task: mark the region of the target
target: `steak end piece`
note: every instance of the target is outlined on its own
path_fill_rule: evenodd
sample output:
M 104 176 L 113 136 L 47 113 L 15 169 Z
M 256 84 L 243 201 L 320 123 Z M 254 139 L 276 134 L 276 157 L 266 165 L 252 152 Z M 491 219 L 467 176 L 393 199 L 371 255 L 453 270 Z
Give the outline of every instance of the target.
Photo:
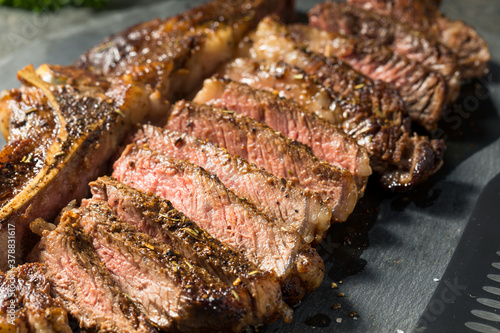
M 332 32 L 337 32 L 346 36 L 371 40 L 378 45 L 389 47 L 395 53 L 420 63 L 430 70 L 440 73 L 445 79 L 447 83 L 447 103 L 454 103 L 460 92 L 461 78 L 456 55 L 445 46 L 439 43 L 433 38 L 414 29 L 408 25 L 385 15 L 381 15 L 373 11 L 369 11 L 347 3 L 325 2 L 314 6 L 309 10 L 308 15 L 310 23 L 314 27 Z
M 491 59 L 491 53 L 486 42 L 478 33 L 475 29 L 469 26 L 463 21 L 452 20 L 443 15 L 439 10 L 435 3 L 428 1 L 394 0 L 395 1 L 379 0 L 348 0 L 348 2 L 354 5 L 359 6 L 367 10 L 372 10 L 383 15 L 391 16 L 395 19 L 402 21 L 430 36 L 449 48 L 457 55 L 458 62 L 463 78 L 467 79 L 484 76 L 488 71 L 488 64 Z

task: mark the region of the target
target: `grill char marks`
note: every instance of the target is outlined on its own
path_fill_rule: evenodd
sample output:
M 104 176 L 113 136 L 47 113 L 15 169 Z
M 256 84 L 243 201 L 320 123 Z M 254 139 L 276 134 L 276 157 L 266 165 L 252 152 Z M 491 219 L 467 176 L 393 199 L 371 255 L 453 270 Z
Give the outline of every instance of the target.
M 291 310 L 283 303 L 279 284 L 274 274 L 266 272 L 259 272 L 256 266 L 247 260 L 240 254 L 211 236 L 183 214 L 175 209 L 170 202 L 154 195 L 144 193 L 108 177 L 103 177 L 91 183 L 91 190 L 93 194 L 93 200 L 101 200 L 107 202 L 121 220 L 134 226 L 139 230 L 158 240 L 171 246 L 183 256 L 203 268 L 229 285 L 241 283 L 248 289 L 252 298 L 252 325 L 259 325 L 275 320 L 279 314 L 283 313 L 287 321 L 291 321 Z
M 67 211 L 62 217 L 61 222 L 55 230 L 49 233 L 45 232 L 40 244 L 40 261 L 45 264 L 47 278 L 52 288 L 53 295 L 59 297 L 62 301 L 64 308 L 80 323 L 80 327 L 94 329 L 101 332 L 157 332 L 149 323 L 146 318 L 126 296 L 117 285 L 107 270 L 103 267 L 92 246 L 91 240 L 78 225 L 80 216 L 74 211 Z
M 113 176 L 124 183 L 142 190 L 151 192 L 171 201 L 175 208 L 179 209 L 213 236 L 225 244 L 243 253 L 247 259 L 256 264 L 260 271 L 275 271 L 282 286 L 287 293 L 283 295 L 287 303 L 296 303 L 304 296 L 305 292 L 317 288 L 323 279 L 324 271 L 324 264 L 314 249 L 307 245 L 297 233 L 284 230 L 272 223 L 251 205 L 236 196 L 221 184 L 219 180 L 202 169 L 184 161 L 171 159 L 150 150 L 142 149 L 135 145 L 129 145 L 114 166 Z
M 270 16 L 260 22 L 254 37 L 255 44 L 252 50 L 256 58 L 275 61 L 280 60 L 305 69 L 307 73 L 316 75 L 320 77 L 328 77 L 328 86 L 340 96 L 369 103 L 380 110 L 385 110 L 388 104 L 394 112 L 403 112 L 403 107 L 407 110 L 411 117 L 430 130 L 434 129 L 436 123 L 440 118 L 446 94 L 446 85 L 441 75 L 433 72 L 429 72 L 419 64 L 410 61 L 405 57 L 400 57 L 385 47 L 379 47 L 375 44 L 365 40 L 350 40 L 346 37 L 304 26 L 292 26 L 291 30 Z M 319 61 L 324 63 L 318 71 L 311 67 L 313 57 L 307 55 L 301 45 L 307 45 L 311 50 L 324 53 L 328 58 Z M 404 106 L 394 109 L 391 103 L 398 100 L 398 95 L 402 98 Z M 399 94 L 392 88 L 392 83 L 399 90 Z M 384 80 L 390 84 L 383 84 Z
M 449 48 L 457 55 L 458 63 L 463 78 L 466 79 L 483 76 L 488 70 L 488 63 L 491 59 L 491 53 L 484 39 L 478 34 L 476 30 L 469 26 L 464 21 L 454 21 L 444 16 L 439 10 L 436 3 L 428 1 L 398 0 L 350 0 L 347 2 L 361 7 L 367 10 L 372 10 L 383 15 L 387 15 L 392 17 L 397 20 L 404 22 L 430 36 Z
M 235 3 L 218 0 L 209 2 L 173 17 L 162 20 L 158 19 L 139 24 L 104 40 L 101 44 L 91 49 L 77 60 L 75 65 L 80 68 L 85 68 L 102 75 L 114 77 L 125 77 L 148 86 L 151 96 L 161 95 L 164 99 L 173 100 L 188 94 L 199 85 L 200 81 L 212 73 L 218 65 L 231 57 L 239 41 L 263 16 L 275 13 L 279 15 L 288 13 L 293 10 L 292 0 L 263 1 L 259 0 L 239 0 Z
M 199 138 L 206 139 L 217 145 L 226 149 L 233 155 L 237 155 L 264 169 L 278 177 L 287 179 L 305 190 L 316 192 L 333 211 L 347 200 L 356 200 L 356 196 L 348 198 L 355 188 L 355 183 L 351 175 L 347 170 L 338 168 L 318 159 L 311 153 L 310 148 L 290 139 L 262 124 L 250 118 L 235 114 L 234 112 L 189 102 L 181 101 L 175 105 L 167 125 L 169 129 L 180 132 L 185 132 Z
M 381 175 L 381 184 L 388 189 L 399 190 L 409 189 L 424 181 L 441 166 L 444 149 L 444 143 L 440 140 L 430 140 L 426 137 L 414 136 L 409 135 L 409 123 L 399 114 L 385 115 L 391 119 L 386 118 L 380 113 L 374 113 L 369 105 L 343 99 L 338 99 L 336 94 L 326 87 L 328 79 L 316 76 L 311 76 L 300 70 L 284 63 L 261 64 L 249 59 L 240 58 L 225 66 L 221 71 L 224 76 L 233 80 L 246 83 L 255 88 L 269 90 L 283 97 L 292 98 L 304 108 L 335 124 L 340 125 L 344 132 L 354 139 L 369 152 L 372 169 Z
M 50 296 L 50 286 L 43 272 L 43 265 L 38 263 L 31 263 L 13 268 L 4 275 L 0 271 L 0 331 L 5 332 L 24 332 L 71 333 L 72 331 L 68 323 L 67 313 L 56 300 Z M 13 304 L 15 311 L 12 319 L 9 309 Z
M 337 127 L 302 108 L 292 100 L 285 100 L 268 91 L 254 89 L 248 85 L 221 78 L 206 79 L 203 88 L 198 93 L 193 101 L 231 110 L 265 124 L 287 137 L 309 146 L 314 155 L 334 165 L 348 169 L 355 179 L 360 195 L 364 192 L 368 176 L 372 173 L 369 164 L 369 159 L 365 149 L 360 147 Z M 338 212 L 333 212 L 336 221 L 344 221 L 352 210 L 354 203 L 346 202 L 349 206 L 343 205 Z
M 79 210 L 80 222 L 92 238 L 93 246 L 102 262 L 122 289 L 156 325 L 167 331 L 184 332 L 218 332 L 222 330 L 238 332 L 249 324 L 251 300 L 244 286 L 227 285 L 204 269 L 183 257 L 169 245 L 161 243 L 126 223 L 121 222 L 106 202 L 90 200 Z
M 395 53 L 421 63 L 429 69 L 441 74 L 447 82 L 448 94 L 447 102 L 451 103 L 458 97 L 460 89 L 460 75 L 456 55 L 449 49 L 433 39 L 403 23 L 386 16 L 345 3 L 325 2 L 313 7 L 308 13 L 310 24 L 317 28 L 333 32 L 338 32 L 345 35 L 359 38 L 370 39 L 378 45 L 390 47 Z
M 225 149 L 217 147 L 208 141 L 199 140 L 189 135 L 180 133 L 151 126 L 144 126 L 134 139 L 138 144 L 146 144 L 150 148 L 172 158 L 189 160 L 193 164 L 198 165 L 219 178 L 224 185 L 238 196 L 246 199 L 278 225 L 292 231 L 296 231 L 309 243 L 313 242 L 317 244 L 322 240 L 330 225 L 330 220 L 332 215 L 330 211 L 318 196 L 312 193 L 305 193 L 290 183 L 280 179 L 241 158 L 228 153 Z

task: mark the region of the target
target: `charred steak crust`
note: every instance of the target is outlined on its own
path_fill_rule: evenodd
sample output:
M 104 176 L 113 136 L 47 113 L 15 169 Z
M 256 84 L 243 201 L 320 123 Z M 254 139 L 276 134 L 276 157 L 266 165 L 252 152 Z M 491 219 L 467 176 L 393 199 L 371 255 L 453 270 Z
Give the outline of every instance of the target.
M 436 3 L 429 1 L 397 0 L 348 0 L 349 3 L 381 14 L 390 16 L 397 20 L 404 22 L 430 36 L 449 48 L 457 55 L 458 64 L 463 78 L 468 79 L 485 75 L 488 71 L 488 63 L 491 59 L 491 53 L 485 41 L 474 28 L 468 26 L 465 22 L 452 20 L 444 16 L 439 10 Z
M 306 193 L 281 177 L 280 179 L 243 159 L 231 154 L 223 148 L 218 147 L 208 141 L 201 140 L 187 134 L 168 130 L 146 125 L 133 137 L 138 144 L 146 144 L 152 149 L 172 158 L 188 160 L 192 163 L 200 166 L 209 172 L 216 175 L 222 183 L 238 196 L 246 199 L 278 225 L 292 231 L 296 231 L 303 237 L 306 242 L 318 244 L 322 240 L 330 225 L 331 212 L 315 193 Z
M 347 37 L 336 32 L 329 32 L 305 25 L 296 24 L 289 27 L 290 38 L 299 44 L 307 45 L 310 49 L 330 57 L 334 56 L 350 65 L 354 69 L 374 80 L 380 80 L 394 86 L 398 91 L 404 103 L 407 112 L 411 118 L 429 130 L 434 130 L 441 117 L 447 98 L 447 84 L 444 78 L 439 72 L 431 71 L 418 62 L 409 59 L 394 52 L 389 48 L 366 39 L 354 37 Z
M 235 114 L 234 112 L 186 101 L 179 101 L 175 105 L 167 124 L 167 128 L 179 132 L 185 132 L 199 138 L 208 140 L 228 150 L 231 154 L 239 156 L 277 176 L 291 181 L 306 191 L 315 191 L 331 209 L 335 210 L 339 203 L 343 203 L 343 195 L 353 190 L 354 181 L 349 171 L 331 165 L 324 161 L 317 159 L 311 152 L 310 148 L 296 141 L 288 139 L 278 132 L 250 118 Z
M 136 306 L 122 291 L 102 264 L 92 246 L 92 241 L 86 233 L 78 226 L 80 217 L 77 212 L 71 210 L 64 212 L 60 223 L 53 232 L 45 232 L 40 244 L 40 260 L 44 265 L 46 276 L 52 288 L 52 294 L 60 299 L 65 309 L 80 323 L 80 327 L 106 332 L 157 332 L 144 315 L 140 313 Z
M 333 165 L 348 169 L 355 179 L 359 194 L 363 193 L 368 177 L 371 173 L 367 152 L 343 132 L 340 128 L 310 112 L 308 112 L 291 99 L 286 99 L 268 91 L 253 88 L 248 85 L 219 77 L 215 77 L 205 80 L 203 88 L 198 92 L 193 101 L 231 110 L 265 124 L 277 131 L 281 132 L 284 136 L 302 143 L 311 148 L 312 153 L 317 157 Z M 350 213 L 351 207 L 346 207 L 334 214 L 334 218 L 339 221 L 344 221 Z
M 288 304 L 299 301 L 306 292 L 317 288 L 323 279 L 324 265 L 316 251 L 303 241 L 299 234 L 277 226 L 256 210 L 254 206 L 239 198 L 221 184 L 217 177 L 211 175 L 203 169 L 185 161 L 171 159 L 150 150 L 134 145 L 129 145 L 114 166 L 113 178 L 144 191 L 149 191 L 171 201 L 174 206 L 209 232 L 211 236 L 219 239 L 227 245 L 243 253 L 247 259 L 256 264 L 260 271 L 275 271 L 283 289 L 294 293 L 282 295 Z
M 262 17 L 273 13 L 288 16 L 293 12 L 293 0 L 240 0 L 229 2 L 222 0 L 214 0 L 206 3 L 170 18 L 153 20 L 139 24 L 107 38 L 99 45 L 91 49 L 75 62 L 75 66 L 101 74 L 115 77 L 126 76 L 137 82 L 146 83 L 152 90 L 157 92 L 165 99 L 174 99 L 190 93 L 198 85 L 200 80 L 211 74 L 220 63 L 231 58 L 240 39 L 254 27 Z
M 253 326 L 273 321 L 282 311 L 286 321 L 291 319 L 290 310 L 283 304 L 280 287 L 275 275 L 268 272 L 259 271 L 255 265 L 247 260 L 240 254 L 211 236 L 183 214 L 174 208 L 170 202 L 152 194 L 147 194 L 108 177 L 103 177 L 90 184 L 94 200 L 106 201 L 121 220 L 135 226 L 140 231 L 171 246 L 185 257 L 228 284 L 243 285 L 249 290 L 253 305 L 252 320 Z
M 234 286 L 223 282 L 195 263 L 188 260 L 170 246 L 140 232 L 133 226 L 118 219 L 106 201 L 89 200 L 79 209 L 80 223 L 92 239 L 94 248 L 103 263 L 123 290 L 156 325 L 167 331 L 186 332 L 218 332 L 222 330 L 238 332 L 249 325 L 251 300 L 244 286 Z
M 60 303 L 50 295 L 51 287 L 45 276 L 43 269 L 43 265 L 38 263 L 29 263 L 13 268 L 4 275 L 0 271 L 0 331 L 5 332 L 41 332 L 54 333 L 58 332 L 71 333 L 72 331 L 68 323 L 67 312 L 62 308 Z M 14 304 L 14 313 L 9 311 Z
M 378 14 L 372 11 L 368 11 L 346 3 L 324 2 L 313 7 L 308 13 L 310 24 L 320 29 L 343 34 L 347 36 L 369 39 L 380 45 L 389 47 L 396 53 L 421 63 L 429 69 L 441 74 L 447 80 L 448 94 L 447 102 L 451 103 L 458 97 L 460 90 L 461 78 L 456 56 L 452 51 L 432 38 L 402 22 L 397 21 L 388 16 Z

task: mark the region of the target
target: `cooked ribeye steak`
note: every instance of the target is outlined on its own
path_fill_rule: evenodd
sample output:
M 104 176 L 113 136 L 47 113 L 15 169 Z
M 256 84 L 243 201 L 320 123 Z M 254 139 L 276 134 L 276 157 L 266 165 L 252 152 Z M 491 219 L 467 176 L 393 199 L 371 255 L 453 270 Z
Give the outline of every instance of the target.
M 33 234 L 28 231 L 28 223 L 39 217 L 50 220 L 72 199 L 80 199 L 88 194 L 88 182 L 108 171 L 108 160 L 115 152 L 131 125 L 157 115 L 161 111 L 165 114 L 168 108 L 159 101 L 156 105 L 146 96 L 138 92 L 140 87 L 118 80 L 111 84 L 100 77 L 68 67 L 42 65 L 36 72 L 31 65 L 17 73 L 23 84 L 21 88 L 8 91 L 0 102 L 0 115 L 5 125 L 3 132 L 7 135 L 8 143 L 0 153 L 0 247 L 7 248 L 7 230 L 15 229 L 17 252 L 16 259 L 19 264 L 36 241 Z M 6 268 L 7 255 L 4 251 L 0 256 L 0 268 Z
M 272 17 L 267 17 L 260 22 L 254 37 L 254 44 L 252 51 L 256 58 L 268 58 L 276 60 L 281 60 L 299 67 L 304 67 L 304 55 L 300 48 L 306 47 L 310 50 L 321 53 L 327 56 L 329 84 L 332 89 L 342 96 L 351 98 L 356 97 L 360 99 L 365 95 L 375 101 L 387 101 L 392 95 L 397 100 L 397 93 L 393 91 L 393 87 L 397 88 L 405 109 L 411 117 L 429 130 L 433 130 L 440 118 L 446 96 L 446 84 L 440 74 L 428 71 L 419 64 L 399 56 L 387 48 L 363 39 L 358 40 L 350 39 L 342 35 L 319 30 L 313 27 L 298 25 L 292 30 Z M 388 84 L 376 84 L 377 80 Z M 302 59 L 296 57 L 302 55 Z M 377 96 L 386 96 L 381 98 Z
M 415 135 L 411 136 L 408 120 L 399 112 L 399 116 L 395 113 L 389 114 L 385 117 L 368 103 L 340 98 L 329 88 L 328 76 L 309 75 L 301 70 L 282 62 L 267 64 L 263 64 L 250 59 L 239 58 L 224 67 L 222 71 L 225 77 L 248 84 L 259 89 L 265 89 L 287 98 L 292 98 L 303 107 L 338 125 L 368 151 L 372 169 L 381 175 L 381 182 L 384 187 L 395 190 L 403 190 L 411 188 L 424 181 L 441 166 L 444 149 L 444 143 L 440 140 L 429 140 L 429 138 Z M 307 57 L 303 66 L 314 74 L 314 67 L 308 67 Z M 313 57 L 310 61 L 314 62 L 317 58 Z
M 253 206 L 230 191 L 215 177 L 203 169 L 186 161 L 171 159 L 153 151 L 136 145 L 129 145 L 114 166 L 113 176 L 120 181 L 144 191 L 149 191 L 171 201 L 175 208 L 181 211 L 216 238 L 232 248 L 241 252 L 261 270 L 275 272 L 282 285 L 286 302 L 293 303 L 301 299 L 307 291 L 317 288 L 323 279 L 324 265 L 317 252 L 304 242 L 299 234 L 280 227 L 270 221 Z
M 216 175 L 224 185 L 238 196 L 246 199 L 276 224 L 289 230 L 296 231 L 309 243 L 319 244 L 324 237 L 330 225 L 332 213 L 315 193 L 307 193 L 283 179 L 275 176 L 241 158 L 234 155 L 208 141 L 198 139 L 190 135 L 146 125 L 134 136 L 134 141 L 140 144 L 145 144 L 150 148 L 172 158 L 189 160 L 193 164 L 200 166 L 212 174 Z
M 123 291 L 155 325 L 168 332 L 219 332 L 223 330 L 229 332 L 239 332 L 244 328 L 251 324 L 251 298 L 246 288 L 241 284 L 237 286 L 225 283 L 182 255 L 172 247 L 138 231 L 135 227 L 120 220 L 106 202 L 98 200 L 85 200 L 78 212 L 80 216 L 79 222 L 91 238 L 95 250 L 103 264 Z
M 304 109 L 291 99 L 286 99 L 268 91 L 253 88 L 248 85 L 222 78 L 216 77 L 205 80 L 203 87 L 197 94 L 193 101 L 198 103 L 207 104 L 231 110 L 265 124 L 287 137 L 302 143 L 310 147 L 313 154 L 331 164 L 348 169 L 355 179 L 360 197 L 363 194 L 368 177 L 371 173 L 367 152 L 350 138 L 339 128 L 331 123 Z M 345 210 L 339 212 L 333 217 L 338 221 L 344 221 L 351 212 Z
M 190 102 L 179 101 L 175 105 L 167 124 L 168 129 L 180 132 L 185 132 L 201 139 L 207 139 L 213 143 L 228 150 L 231 154 L 239 156 L 277 176 L 288 180 L 305 190 L 317 193 L 332 211 L 352 211 L 357 201 L 357 186 L 349 171 L 331 165 L 324 161 L 320 160 L 312 154 L 310 148 L 296 141 L 287 138 L 280 133 L 250 118 L 236 114 L 235 112 Z
M 359 38 L 372 40 L 378 45 L 390 47 L 395 53 L 421 63 L 428 68 L 443 75 L 447 82 L 447 102 L 451 103 L 458 97 L 460 90 L 461 78 L 456 56 L 452 51 L 432 38 L 404 23 L 393 19 L 387 15 L 383 15 L 354 6 L 347 3 L 324 2 L 313 7 L 308 13 L 310 24 L 321 29 Z
M 122 183 L 110 177 L 103 177 L 90 184 L 93 195 L 93 200 L 99 200 L 107 202 L 116 214 L 122 221 L 133 225 L 140 231 L 154 238 L 171 246 L 183 256 L 202 267 L 212 274 L 228 284 L 243 285 L 247 288 L 252 298 L 251 324 L 258 325 L 273 321 L 282 313 L 286 321 L 292 321 L 292 310 L 283 302 L 280 286 L 275 274 L 258 270 L 257 266 L 249 261 L 241 254 L 211 236 L 194 222 L 173 207 L 170 202 L 150 193 L 145 193 Z
M 8 271 L 5 275 L 0 272 L 0 332 L 33 332 L 62 333 L 71 333 L 72 331 L 68 323 L 67 312 L 62 308 L 60 303 L 50 295 L 50 285 L 45 276 L 43 269 L 43 265 L 38 263 L 29 263 L 14 268 Z
M 488 63 L 491 59 L 491 53 L 486 43 L 476 30 L 462 21 L 452 20 L 443 15 L 434 2 L 430 1 L 398 0 L 348 0 L 349 3 L 359 6 L 367 10 L 371 10 L 381 14 L 390 16 L 396 19 L 406 23 L 430 36 L 449 48 L 457 55 L 459 67 L 463 78 L 467 79 L 476 77 L 480 77 L 486 74 L 488 70 Z
M 310 50 L 317 52 L 329 57 L 333 56 L 347 63 L 355 69 L 374 80 L 381 80 L 394 86 L 398 91 L 405 105 L 405 109 L 412 119 L 430 130 L 435 129 L 448 99 L 447 90 L 448 85 L 441 73 L 430 70 L 418 62 L 409 59 L 396 53 L 390 48 L 369 40 L 357 37 L 347 37 L 337 32 L 332 32 L 321 30 L 311 26 L 299 24 L 289 26 L 290 36 L 295 42 L 308 46 Z M 461 82 L 456 81 L 457 86 L 453 89 L 458 90 Z
M 79 225 L 80 216 L 75 210 L 68 210 L 63 215 L 57 228 L 51 232 L 45 230 L 39 246 L 40 251 L 39 259 L 44 265 L 47 278 L 52 288 L 51 292 L 53 296 L 60 298 L 65 309 L 78 321 L 81 328 L 93 329 L 99 332 L 157 332 L 145 315 L 141 313 L 136 306 L 125 293 L 121 290 L 113 279 L 111 273 L 103 267 L 103 263 L 99 259 L 92 246 L 92 241 Z
M 288 16 L 293 10 L 293 0 L 240 0 L 236 1 L 216 0 L 199 6 L 171 18 L 153 20 L 139 24 L 107 38 L 102 43 L 91 49 L 77 60 L 75 65 L 109 77 L 125 76 L 146 84 L 157 94 L 168 100 L 173 100 L 187 95 L 194 89 L 222 63 L 232 56 L 240 39 L 264 16 L 272 13 Z

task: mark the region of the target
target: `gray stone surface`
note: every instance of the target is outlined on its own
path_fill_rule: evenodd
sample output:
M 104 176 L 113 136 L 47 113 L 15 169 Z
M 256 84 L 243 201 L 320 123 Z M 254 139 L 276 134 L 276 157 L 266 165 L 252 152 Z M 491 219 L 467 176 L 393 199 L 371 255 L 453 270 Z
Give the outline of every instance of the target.
M 326 262 L 327 275 L 320 289 L 305 298 L 295 312 L 295 321 L 291 324 L 278 323 L 259 329 L 259 332 L 384 332 L 411 332 L 437 284 L 434 280 L 441 277 L 466 224 L 481 188 L 500 170 L 500 27 L 498 23 L 500 4 L 497 0 L 444 0 L 443 9 L 452 18 L 464 20 L 476 27 L 489 43 L 493 54 L 491 74 L 483 80 L 469 83 L 463 87 L 463 95 L 455 105 L 466 109 L 465 117 L 452 113 L 440 125 L 447 137 L 448 150 L 443 168 L 425 184 L 412 192 L 398 195 L 382 192 L 373 181 L 363 200 L 350 220 L 341 226 L 333 226 L 326 240 L 318 248 Z M 19 86 L 14 76 L 17 70 L 29 63 L 37 65 L 44 62 L 69 64 L 80 54 L 106 36 L 137 22 L 178 13 L 191 4 L 202 1 L 159 1 L 117 2 L 112 9 L 98 12 L 86 9 L 66 9 L 58 13 L 39 16 L 15 10 L 0 9 L 0 90 Z M 319 1 L 298 0 L 297 9 L 304 11 Z M 343 282 L 338 289 L 331 289 L 331 282 Z M 342 306 L 339 310 L 331 309 L 336 302 Z M 340 291 L 346 297 L 338 297 Z M 351 317 L 353 310 L 358 316 Z

